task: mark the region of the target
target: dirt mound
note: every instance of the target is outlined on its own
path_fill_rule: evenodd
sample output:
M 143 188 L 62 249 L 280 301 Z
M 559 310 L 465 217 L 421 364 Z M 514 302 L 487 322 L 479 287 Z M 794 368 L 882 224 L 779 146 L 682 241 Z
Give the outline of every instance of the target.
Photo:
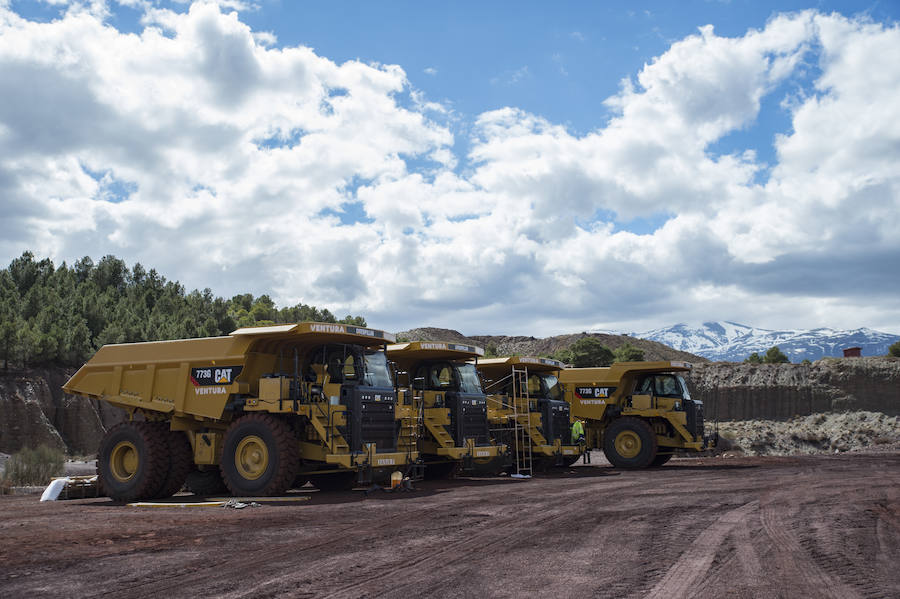
M 860 411 L 840 413 L 825 413 L 796 417 L 786 421 L 753 420 L 747 421 L 720 422 L 719 431 L 725 447 L 750 455 L 785 455 L 830 453 L 866 450 L 900 451 L 900 418 L 879 413 Z

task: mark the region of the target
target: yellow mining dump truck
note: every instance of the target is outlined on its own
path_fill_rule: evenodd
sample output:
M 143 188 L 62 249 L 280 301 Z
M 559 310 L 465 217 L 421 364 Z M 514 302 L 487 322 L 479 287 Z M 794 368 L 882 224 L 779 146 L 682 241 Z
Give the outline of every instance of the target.
M 530 474 L 535 470 L 542 471 L 554 466 L 569 466 L 578 459 L 584 449 L 571 439 L 570 407 L 558 382 L 558 374 L 564 367 L 563 363 L 547 358 L 514 356 L 479 360 L 477 366 L 487 393 L 489 419 L 493 436 L 511 446 L 517 473 Z
M 494 443 L 491 439 L 487 416 L 486 399 L 474 364 L 468 361 L 483 355 L 485 350 L 478 347 L 453 343 L 433 342 L 411 342 L 387 346 L 387 355 L 397 368 L 398 403 L 410 406 L 412 416 L 418 430 L 418 449 L 426 466 L 425 475 L 430 477 L 448 475 L 457 470 L 479 474 L 496 474 L 508 467 L 509 457 L 506 445 Z
M 103 346 L 63 387 L 66 392 L 107 402 L 129 411 L 130 420 L 109 430 L 99 447 L 98 472 L 107 495 L 120 501 L 169 496 L 179 490 L 188 478 L 188 488 L 201 493 L 214 492 L 223 481 L 234 495 L 275 495 L 309 480 L 322 489 L 344 488 L 387 477 L 417 460 L 414 438 L 401 436 L 394 387 L 383 346 L 395 340 L 391 333 L 341 324 L 303 323 L 237 329 L 226 337 L 112 345 Z
M 559 379 L 564 386 L 566 399 L 570 404 L 573 418 L 584 420 L 588 447 L 602 447 L 607 458 L 615 467 L 636 469 L 664 465 L 676 451 L 701 451 L 716 443 L 704 436 L 703 402 L 691 398 L 682 373 L 691 370 L 691 363 L 674 362 L 620 362 L 606 368 L 574 368 L 562 370 Z

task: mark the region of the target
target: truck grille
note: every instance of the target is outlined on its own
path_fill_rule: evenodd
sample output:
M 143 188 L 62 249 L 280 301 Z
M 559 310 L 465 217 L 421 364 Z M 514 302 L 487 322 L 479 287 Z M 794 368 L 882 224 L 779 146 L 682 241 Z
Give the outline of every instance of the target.
M 367 443 L 375 443 L 377 452 L 396 451 L 398 430 L 395 414 L 395 397 L 392 391 L 360 388 L 342 388 L 343 402 L 347 407 L 347 425 L 345 435 L 351 450 L 355 452 L 362 451 Z
M 555 439 L 560 439 L 563 445 L 571 443 L 570 407 L 568 403 L 564 401 L 554 400 L 539 400 L 541 416 L 541 431 L 548 443 L 552 444 Z
M 476 445 L 490 445 L 488 428 L 486 399 L 482 396 L 469 396 L 452 393 L 447 393 L 447 406 L 450 410 L 450 431 L 456 445 L 461 446 L 465 444 L 465 439 L 470 438 L 474 439 Z
M 704 425 L 703 402 L 698 400 L 684 400 L 684 408 L 686 413 L 687 427 L 688 431 L 693 435 L 702 439 L 704 434 Z

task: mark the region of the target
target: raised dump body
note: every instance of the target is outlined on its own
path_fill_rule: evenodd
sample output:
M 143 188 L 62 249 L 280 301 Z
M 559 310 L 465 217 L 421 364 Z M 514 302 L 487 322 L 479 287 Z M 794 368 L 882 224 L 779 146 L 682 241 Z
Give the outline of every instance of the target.
M 383 348 L 395 337 L 379 330 L 340 324 L 308 322 L 238 329 L 225 337 L 112 345 L 103 346 L 63 387 L 66 392 L 114 404 L 128 411 L 131 420 L 110 430 L 99 449 L 98 470 L 107 495 L 122 500 L 167 496 L 179 490 L 187 477 L 189 487 L 198 492 L 213 492 L 223 482 L 236 495 L 273 495 L 309 480 L 323 489 L 342 488 L 384 477 L 417 461 L 414 439 L 400 438 L 395 391 Z
M 426 465 L 425 475 L 448 474 L 458 468 L 468 472 L 492 474 L 500 472 L 508 466 L 509 458 L 506 445 L 492 441 L 488 424 L 486 400 L 475 366 L 469 361 L 485 354 L 482 348 L 461 344 L 438 342 L 411 342 L 387 346 L 387 356 L 397 365 L 397 383 L 400 402 L 410 406 L 419 430 L 418 450 Z
M 548 358 L 513 356 L 479 360 L 477 366 L 487 395 L 489 419 L 494 436 L 512 447 L 518 471 L 543 470 L 555 466 L 568 466 L 576 461 L 584 449 L 571 436 L 570 405 L 565 399 L 562 386 L 558 382 L 558 376 L 565 364 Z
M 662 465 L 668 461 L 676 451 L 701 451 L 714 445 L 716 440 L 704 437 L 703 402 L 692 398 L 682 375 L 692 369 L 689 362 L 620 362 L 606 368 L 576 368 L 561 370 L 559 380 L 564 385 L 566 400 L 570 403 L 573 418 L 584 420 L 586 437 L 589 447 L 602 447 L 607 458 L 614 466 L 622 468 L 643 468 Z

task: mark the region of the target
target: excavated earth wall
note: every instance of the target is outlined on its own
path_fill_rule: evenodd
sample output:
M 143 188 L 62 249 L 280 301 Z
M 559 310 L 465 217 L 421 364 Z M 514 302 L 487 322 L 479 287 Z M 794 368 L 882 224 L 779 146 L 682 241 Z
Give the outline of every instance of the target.
M 720 362 L 695 364 L 690 376 L 691 393 L 704 401 L 706 420 L 713 420 L 717 415 L 720 420 L 786 420 L 793 417 L 826 412 L 860 411 L 879 412 L 892 416 L 900 415 L 900 358 L 886 357 L 865 357 L 861 358 L 827 358 L 808 364 L 753 364 Z
M 12 454 L 24 447 L 35 447 L 42 444 L 61 449 L 72 455 L 90 455 L 96 452 L 101 438 L 107 429 L 124 418 L 124 412 L 107 404 L 66 394 L 60 388 L 74 371 L 61 368 L 48 367 L 24 371 L 0 372 L 0 452 Z

